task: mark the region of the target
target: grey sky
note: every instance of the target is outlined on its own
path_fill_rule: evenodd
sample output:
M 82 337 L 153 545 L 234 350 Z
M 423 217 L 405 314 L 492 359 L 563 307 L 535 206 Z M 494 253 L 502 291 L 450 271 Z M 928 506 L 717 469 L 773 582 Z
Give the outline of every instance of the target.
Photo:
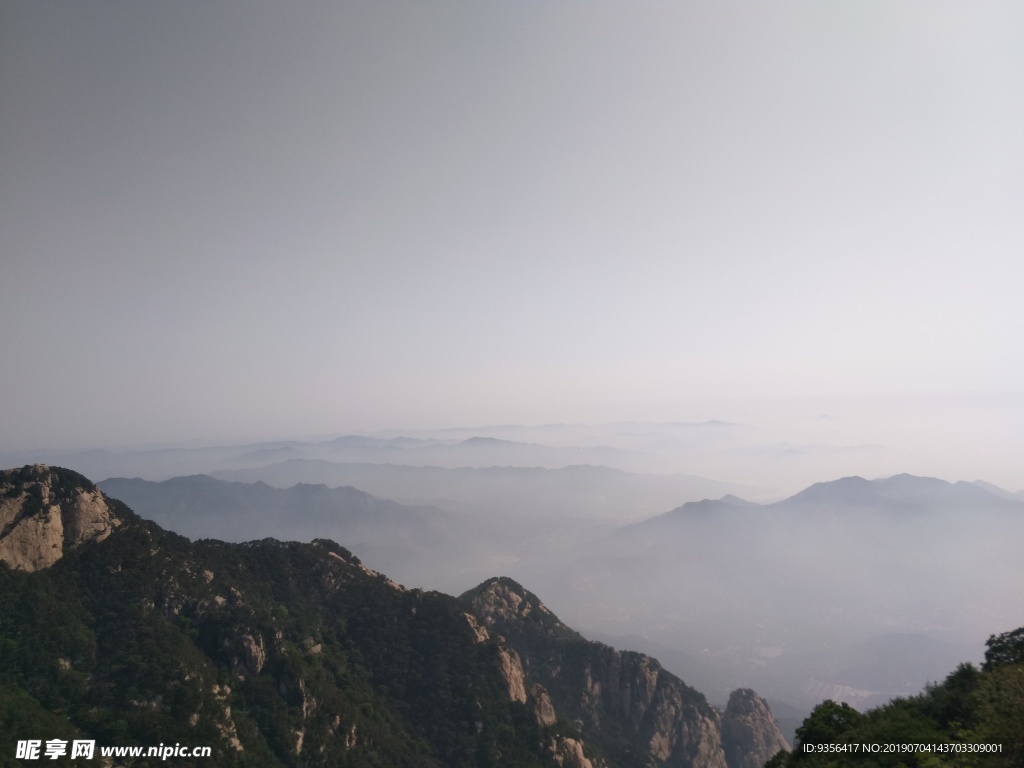
M 1022 422 L 1024 308 L 1024 6 L 1016 2 L 822 3 L 492 3 L 0 2 L 0 345 L 3 349 L 0 449 L 207 438 L 223 439 L 471 423 L 715 417 L 707 398 L 829 397 L 889 393 L 996 392 L 1013 426 Z

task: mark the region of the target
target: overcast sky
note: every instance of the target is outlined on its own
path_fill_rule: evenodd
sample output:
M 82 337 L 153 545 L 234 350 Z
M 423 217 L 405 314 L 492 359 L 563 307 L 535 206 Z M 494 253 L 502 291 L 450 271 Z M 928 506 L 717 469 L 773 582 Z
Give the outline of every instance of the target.
M 837 397 L 958 393 L 999 404 L 1021 426 L 1024 379 L 1024 5 L 1018 2 L 487 2 L 0 2 L 0 449 L 278 436 L 391 428 L 636 418 L 677 419 L 728 417 L 706 403 Z

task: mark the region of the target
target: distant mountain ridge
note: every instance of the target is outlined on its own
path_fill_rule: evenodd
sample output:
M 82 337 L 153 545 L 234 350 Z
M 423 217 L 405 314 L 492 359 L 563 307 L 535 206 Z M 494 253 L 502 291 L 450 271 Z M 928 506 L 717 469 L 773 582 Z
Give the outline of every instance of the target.
M 490 509 L 547 517 L 552 515 L 621 520 L 640 516 L 646 508 L 652 512 L 684 498 L 740 492 L 736 485 L 688 475 L 644 475 L 592 464 L 573 464 L 555 469 L 533 466 L 442 467 L 379 463 L 348 463 L 309 459 L 292 459 L 257 468 L 213 472 L 211 476 L 225 480 L 243 482 L 264 482 L 277 487 L 289 487 L 297 483 L 324 483 L 330 486 L 351 485 L 374 495 L 410 504 L 429 504 L 466 511 Z
M 110 478 L 97 484 L 101 489 L 133 506 L 146 507 L 146 517 L 191 538 L 217 538 L 228 541 L 279 536 L 287 528 L 295 538 L 321 534 L 324 525 L 356 526 L 393 520 L 417 524 L 416 536 L 438 535 L 428 527 L 449 519 L 451 515 L 431 506 L 409 506 L 378 498 L 350 486 L 330 488 L 324 484 L 300 483 L 284 490 L 259 482 L 250 484 L 222 481 L 206 475 L 194 475 L 157 482 L 125 478 Z M 239 515 L 246 516 L 245 528 L 238 528 Z
M 427 505 L 405 505 L 370 495 L 350 486 L 331 488 L 323 484 L 297 484 L 284 490 L 264 483 L 229 482 L 200 474 L 158 482 L 114 477 L 98 484 L 107 495 L 121 500 L 143 517 L 191 539 L 213 538 L 235 543 L 264 538 L 307 541 L 321 537 L 344 541 L 361 557 L 370 559 L 383 569 L 400 575 L 401 580 L 419 583 L 430 562 L 442 557 L 456 563 L 479 542 L 472 535 L 472 523 L 456 514 Z
M 799 507 L 834 508 L 854 508 L 912 512 L 923 508 L 968 509 L 975 505 L 983 505 L 988 508 L 1024 512 L 1024 499 L 988 483 L 959 481 L 954 483 L 936 478 L 902 474 L 871 481 L 856 475 L 835 480 L 816 483 L 785 499 L 773 503 L 763 504 L 744 500 L 731 494 L 716 500 L 712 499 L 686 503 L 670 511 L 641 522 L 640 525 L 694 511 L 719 510 L 728 507 L 741 507 L 771 510 L 793 510 Z
M 1021 623 L 1020 606 L 1024 604 L 1024 563 L 1016 550 L 1024 535 L 1024 501 L 975 483 L 900 475 L 874 480 L 854 476 L 815 484 L 779 502 L 759 504 L 728 497 L 691 502 L 608 533 L 570 561 L 553 565 L 537 582 L 570 623 L 613 637 L 639 636 L 635 647 L 662 646 L 682 651 L 665 657 L 688 679 L 701 680 L 702 689 L 719 701 L 737 685 L 753 687 L 768 699 L 808 708 L 823 695 L 839 697 L 859 707 L 878 705 L 897 695 L 911 695 L 945 668 L 971 656 L 987 632 L 1007 630 Z M 893 636 L 916 639 L 909 645 L 879 641 Z M 889 669 L 890 675 L 872 674 L 874 668 Z M 592 616 L 606 617 L 595 627 Z
M 724 425 L 638 425 L 621 424 L 595 428 L 558 426 L 531 428 L 515 426 L 441 430 L 416 436 L 398 434 L 378 435 L 353 434 L 318 440 L 278 440 L 235 445 L 175 445 L 142 447 L 134 449 L 40 450 L 0 454 L 1 463 L 16 464 L 30 462 L 57 463 L 96 478 L 139 477 L 152 480 L 237 469 L 253 469 L 272 461 L 291 459 L 320 460 L 343 463 L 394 463 L 412 466 L 465 467 L 508 466 L 556 468 L 582 464 L 602 465 L 639 473 L 669 473 L 678 471 L 679 462 L 666 454 L 658 440 L 675 435 L 720 434 Z M 632 427 L 640 433 L 650 434 L 651 438 L 618 440 L 624 445 L 612 445 L 601 439 L 610 429 L 613 443 L 619 430 Z

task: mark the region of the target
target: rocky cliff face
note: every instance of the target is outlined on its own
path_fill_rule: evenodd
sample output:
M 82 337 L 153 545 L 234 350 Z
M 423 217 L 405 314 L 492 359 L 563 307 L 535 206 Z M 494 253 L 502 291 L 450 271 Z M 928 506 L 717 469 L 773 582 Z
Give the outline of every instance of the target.
M 702 695 L 662 668 L 656 660 L 638 653 L 620 651 L 587 640 L 563 624 L 532 594 L 510 579 L 491 579 L 461 597 L 492 633 L 501 635 L 520 657 L 528 682 L 543 685 L 558 714 L 577 723 L 587 744 L 595 744 L 605 755 L 612 766 L 686 766 L 690 768 L 728 768 L 721 742 L 721 716 Z
M 722 722 L 722 742 L 729 768 L 762 768 L 765 762 L 781 750 L 790 748 L 773 717 L 767 704 L 760 696 L 750 689 L 738 689 L 731 694 Z
M 0 472 L 0 559 L 15 569 L 33 572 L 51 566 L 67 552 L 88 541 L 105 539 L 121 523 L 109 507 L 102 493 L 89 481 L 76 473 L 43 465 L 33 465 Z
M 556 765 L 560 768 L 594 768 L 593 762 L 584 755 L 583 745 L 577 739 L 559 737 L 552 740 L 549 751 Z

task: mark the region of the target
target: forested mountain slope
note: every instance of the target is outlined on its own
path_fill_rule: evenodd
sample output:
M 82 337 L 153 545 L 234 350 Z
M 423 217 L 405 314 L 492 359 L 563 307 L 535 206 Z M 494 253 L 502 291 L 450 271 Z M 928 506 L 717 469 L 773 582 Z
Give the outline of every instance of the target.
M 5 539 L 25 526 L 52 531 L 63 518 L 64 535 L 40 541 L 48 550 L 58 546 L 58 560 L 33 572 L 0 563 L 0 756 L 13 757 L 16 739 L 83 735 L 106 745 L 210 744 L 217 765 L 473 766 L 478 765 L 552 766 L 571 731 L 559 720 L 541 726 L 525 698 L 516 691 L 515 659 L 498 639 L 483 639 L 462 604 L 447 595 L 406 589 L 367 569 L 344 548 L 323 539 L 305 545 L 268 540 L 239 544 L 188 540 L 140 519 L 119 502 L 99 496 L 114 532 L 83 543 L 67 534 L 77 519 L 67 500 L 99 493 L 86 479 L 65 470 L 29 466 L 0 476 L 0 495 L 15 512 L 4 524 Z
M 189 540 L 142 519 L 75 472 L 38 465 L 0 472 L 0 760 L 9 762 L 18 739 L 87 738 L 107 746 L 177 744 L 212 746 L 215 764 L 247 766 L 561 766 L 568 768 L 628 766 L 726 767 L 721 714 L 651 658 L 589 642 L 559 622 L 534 596 L 506 579 L 490 580 L 463 599 L 401 586 L 367 568 L 345 548 L 322 538 L 306 544 L 266 539 L 243 544 Z M 518 598 L 546 620 L 538 625 L 502 618 L 498 605 Z

